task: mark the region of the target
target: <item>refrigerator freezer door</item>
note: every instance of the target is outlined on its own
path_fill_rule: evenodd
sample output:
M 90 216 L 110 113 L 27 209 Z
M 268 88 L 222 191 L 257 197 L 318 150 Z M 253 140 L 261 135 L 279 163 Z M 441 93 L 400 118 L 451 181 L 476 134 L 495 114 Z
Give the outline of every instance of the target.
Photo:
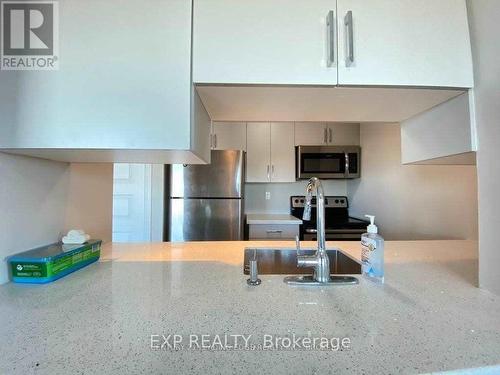
M 210 240 L 214 241 L 221 240 L 243 240 L 243 221 L 242 216 L 243 204 L 243 200 L 239 199 L 175 199 L 170 199 L 169 236 L 169 241 L 173 242 Z
M 237 150 L 223 150 L 217 151 L 213 150 L 211 154 L 211 164 L 207 165 L 188 165 L 186 166 L 178 164 L 172 165 L 170 179 L 170 197 L 176 197 L 207 198 L 241 198 L 243 194 L 244 176 L 244 152 Z

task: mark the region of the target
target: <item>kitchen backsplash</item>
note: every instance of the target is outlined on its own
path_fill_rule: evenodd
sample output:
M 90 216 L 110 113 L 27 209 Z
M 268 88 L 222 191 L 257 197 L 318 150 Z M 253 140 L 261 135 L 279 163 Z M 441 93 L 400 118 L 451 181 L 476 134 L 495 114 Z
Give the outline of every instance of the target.
M 292 183 L 274 183 L 270 184 L 254 183 L 247 183 L 245 186 L 245 213 L 289 213 L 289 200 L 291 195 L 305 195 L 306 180 Z M 345 180 L 324 180 L 323 185 L 326 195 L 338 195 L 347 196 L 346 187 L 347 185 Z M 269 199 L 266 199 L 266 192 L 270 193 Z

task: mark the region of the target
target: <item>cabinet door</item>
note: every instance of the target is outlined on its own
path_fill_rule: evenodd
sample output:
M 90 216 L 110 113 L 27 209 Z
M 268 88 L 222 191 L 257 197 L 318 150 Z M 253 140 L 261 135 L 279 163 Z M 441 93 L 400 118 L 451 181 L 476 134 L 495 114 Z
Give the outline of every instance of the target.
M 153 1 L 123 0 L 118 3 L 114 0 L 59 0 L 60 70 L 48 72 L 32 72 L 0 71 L 0 111 L 2 118 L 0 129 L 0 147 L 26 149 L 88 149 L 99 150 L 118 149 L 117 154 L 124 154 L 124 150 L 189 150 L 191 143 L 191 82 L 190 78 L 191 54 L 191 3 L 185 0 Z M 109 153 L 104 159 L 121 156 Z
M 333 85 L 337 83 L 336 70 L 336 55 L 333 64 L 328 64 L 329 51 L 336 53 L 336 45 L 329 49 L 329 36 L 333 35 L 332 42 L 336 43 L 336 30 L 334 21 L 331 29 L 334 35 L 328 33 L 327 17 L 330 13 L 335 21 L 336 0 L 237 0 L 194 0 L 193 81 L 200 83 L 225 83 L 280 84 L 322 84 Z
M 353 123 L 327 123 L 328 137 L 328 143 L 331 145 L 360 145 L 360 125 Z
M 295 122 L 295 146 L 322 145 L 326 145 L 328 138 L 326 124 L 321 122 Z
M 475 124 L 471 119 L 469 96 L 467 92 L 460 96 L 439 105 L 428 111 L 401 122 L 401 158 L 402 164 L 471 164 L 475 164 L 475 151 L 477 151 L 477 144 Z
M 344 85 L 389 85 L 467 87 L 473 87 L 473 75 L 470 40 L 465 0 L 337 0 L 338 21 L 339 60 L 338 83 Z M 352 13 L 352 23 L 348 17 Z
M 271 140 L 270 144 L 271 150 L 271 182 L 295 182 L 295 164 L 294 131 L 294 123 L 288 122 L 281 122 L 279 123 L 271 123 Z
M 270 123 L 247 123 L 247 144 L 246 167 L 246 182 L 269 182 L 271 170 L 270 161 L 270 139 L 271 135 L 270 128 Z
M 213 122 L 212 143 L 212 149 L 219 150 L 242 150 L 246 151 L 246 123 L 242 122 Z

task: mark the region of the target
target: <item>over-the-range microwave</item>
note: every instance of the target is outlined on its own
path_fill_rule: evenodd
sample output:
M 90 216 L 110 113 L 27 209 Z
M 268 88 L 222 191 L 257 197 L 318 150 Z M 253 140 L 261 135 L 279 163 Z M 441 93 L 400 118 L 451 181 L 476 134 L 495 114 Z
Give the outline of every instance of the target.
M 308 179 L 312 177 L 316 177 L 322 179 L 351 179 L 360 177 L 360 171 L 361 149 L 359 146 L 296 146 L 296 180 Z

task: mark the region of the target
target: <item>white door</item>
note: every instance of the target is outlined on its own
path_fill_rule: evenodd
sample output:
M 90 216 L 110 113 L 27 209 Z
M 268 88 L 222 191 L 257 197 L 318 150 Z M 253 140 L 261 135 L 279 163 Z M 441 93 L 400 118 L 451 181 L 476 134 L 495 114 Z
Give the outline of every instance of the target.
M 470 40 L 465 0 L 337 0 L 339 55 L 338 82 L 341 85 L 385 85 L 473 87 L 473 75 Z M 348 17 L 352 13 L 352 23 Z
M 247 144 L 246 167 L 246 182 L 270 182 L 271 167 L 270 162 L 270 140 L 271 134 L 270 123 L 264 122 L 247 123 Z
M 327 0 L 194 0 L 193 40 L 193 80 L 197 83 L 212 83 L 293 84 L 320 84 L 333 85 L 337 84 L 336 55 L 332 64 L 328 63 L 329 52 L 336 54 L 336 45 L 330 48 L 328 29 L 333 32 L 333 43 L 335 40 L 335 23 L 327 25 L 327 18 L 330 13 L 335 20 L 336 0 Z
M 113 215 L 112 236 L 113 242 L 144 242 L 151 241 L 151 164 L 114 164 L 113 191 Z
M 360 124 L 352 123 L 327 123 L 328 135 L 328 143 L 331 145 L 360 145 Z
M 213 126 L 212 137 L 212 148 L 216 150 L 242 150 L 246 151 L 246 122 L 214 122 L 212 126 Z
M 295 158 L 294 135 L 294 122 L 279 122 L 277 123 L 271 123 L 271 140 L 270 144 L 271 152 L 271 182 L 295 182 Z
M 326 124 L 321 122 L 295 122 L 295 145 L 300 146 L 300 145 L 307 146 L 322 145 L 326 145 L 328 137 L 327 131 Z

